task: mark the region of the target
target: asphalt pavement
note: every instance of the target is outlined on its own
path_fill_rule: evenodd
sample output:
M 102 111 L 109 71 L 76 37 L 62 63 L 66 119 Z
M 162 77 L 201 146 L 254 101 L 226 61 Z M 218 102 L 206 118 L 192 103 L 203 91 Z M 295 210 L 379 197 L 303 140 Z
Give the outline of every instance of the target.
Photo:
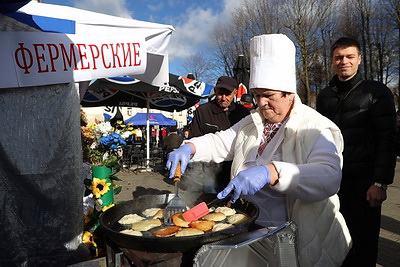
M 400 158 L 398 158 L 394 183 L 387 188 L 388 199 L 384 203 L 382 209 L 382 218 L 379 245 L 378 261 L 376 266 L 383 267 L 396 267 L 400 266 Z M 116 175 L 123 181 L 117 183 L 123 186 L 121 193 L 115 196 L 115 202 L 130 200 L 137 196 L 146 195 L 170 193 L 174 192 L 174 186 L 169 179 L 164 178 L 163 166 L 157 166 L 153 171 L 147 170 L 136 170 L 134 166 L 129 170 L 124 170 Z M 180 194 L 184 195 L 187 191 L 182 189 Z M 190 177 L 183 177 L 183 179 L 190 180 Z
M 381 227 L 379 243 L 378 263 L 377 266 L 392 267 L 396 266 L 400 266 L 400 158 L 397 158 L 396 172 L 393 184 L 389 185 L 387 192 L 388 198 L 383 204 L 382 208 Z

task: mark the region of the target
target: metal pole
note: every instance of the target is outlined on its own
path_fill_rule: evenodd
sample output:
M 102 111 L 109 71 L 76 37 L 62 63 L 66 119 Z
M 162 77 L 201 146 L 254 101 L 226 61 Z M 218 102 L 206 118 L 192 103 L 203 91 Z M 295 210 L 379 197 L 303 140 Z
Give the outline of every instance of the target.
M 146 104 L 147 112 L 146 119 L 147 117 L 146 124 L 146 145 L 147 149 L 146 154 L 146 172 L 149 168 L 150 156 L 150 122 L 149 113 L 150 107 L 149 100 L 150 99 L 146 98 Z

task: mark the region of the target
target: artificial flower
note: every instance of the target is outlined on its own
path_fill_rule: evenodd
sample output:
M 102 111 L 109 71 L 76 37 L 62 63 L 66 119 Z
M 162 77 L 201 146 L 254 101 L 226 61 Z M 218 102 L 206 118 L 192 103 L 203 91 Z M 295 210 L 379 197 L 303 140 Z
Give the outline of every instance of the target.
M 102 179 L 94 178 L 93 177 L 92 184 L 89 188 L 93 193 L 96 198 L 99 198 L 110 190 L 109 185 L 110 187 L 111 183 L 107 183 L 106 179 Z
M 118 194 L 122 188 L 114 185 L 113 180 L 121 180 L 114 175 L 121 170 L 120 160 L 122 159 L 122 149 L 126 144 L 124 139 L 132 134 L 132 126 L 127 127 L 120 121 L 113 128 L 109 122 L 97 124 L 92 124 L 86 127 L 81 127 L 82 144 L 84 160 L 88 164 L 84 165 L 83 177 L 85 177 L 84 182 L 86 190 L 83 199 L 84 227 L 85 234 L 82 236 L 83 241 L 90 249 L 92 256 L 97 257 L 99 253 L 105 245 L 102 235 L 98 228 L 100 224 L 99 219 L 102 213 L 116 204 L 112 204 L 105 206 L 102 197 L 112 189 L 113 194 Z M 91 170 L 93 166 L 100 167 L 107 167 L 111 169 L 112 173 L 108 179 L 100 179 L 97 177 L 93 177 Z
M 94 166 L 107 166 L 113 168 L 118 165 L 122 157 L 118 152 L 120 150 L 126 145 L 125 139 L 131 135 L 131 131 L 127 130 L 127 128 L 120 120 L 114 129 L 109 122 L 105 122 L 98 124 L 93 124 L 86 127 L 82 127 L 82 141 L 84 153 L 84 159 L 89 162 Z
M 94 252 L 93 255 L 94 257 L 98 257 L 98 251 L 99 251 L 96 243 L 94 239 L 94 235 L 91 232 L 85 231 L 82 237 L 82 239 L 83 243 L 87 246 Z
M 93 234 L 87 231 L 86 230 L 83 234 L 82 240 L 84 241 L 82 242 L 88 246 L 92 246 L 97 247 L 97 245 L 94 240 L 93 235 Z
M 97 199 L 95 203 L 95 207 L 97 211 L 102 211 L 102 209 L 103 201 L 101 199 Z
M 93 199 L 93 194 L 89 194 L 88 196 L 84 196 L 83 199 L 83 211 L 84 215 L 87 215 L 93 212 L 95 206 L 94 197 Z

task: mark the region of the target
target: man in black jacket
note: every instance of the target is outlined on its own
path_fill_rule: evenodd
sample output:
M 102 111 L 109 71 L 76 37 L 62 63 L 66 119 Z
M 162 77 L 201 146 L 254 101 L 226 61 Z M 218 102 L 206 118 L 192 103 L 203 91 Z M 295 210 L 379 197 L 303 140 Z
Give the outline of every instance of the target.
M 328 86 L 320 92 L 317 98 L 317 110 L 337 124 L 341 130 L 344 138 L 343 167 L 341 187 L 338 194 L 340 199 L 341 206 L 340 210 L 344 217 L 349 228 L 353 241 L 353 246 L 342 266 L 356 266 L 375 267 L 377 258 L 381 211 L 381 206 L 386 197 L 387 185 L 393 182 L 394 173 L 396 162 L 396 114 L 393 94 L 384 84 L 371 80 L 364 80 L 358 69 L 361 62 L 360 44 L 355 40 L 350 38 L 342 37 L 335 42 L 331 49 L 332 65 L 336 74 Z
M 237 83 L 235 79 L 227 76 L 222 76 L 218 79 L 214 89 L 215 93 L 215 99 L 207 103 L 201 105 L 195 110 L 193 119 L 190 125 L 190 138 L 200 136 L 209 133 L 214 133 L 218 131 L 227 129 L 239 121 L 245 116 L 249 115 L 249 111 L 241 105 L 234 103 L 234 101 L 237 91 Z
M 249 114 L 249 110 L 243 106 L 234 102 L 237 91 L 237 83 L 235 79 L 227 76 L 221 76 L 217 81 L 214 89 L 215 93 L 215 99 L 207 103 L 201 105 L 195 110 L 193 119 L 190 125 L 189 138 L 200 136 L 209 133 L 214 133 L 218 131 L 225 130 L 229 128 L 236 123 Z M 208 193 L 213 193 L 218 192 L 225 188 L 230 180 L 231 161 L 218 164 L 212 163 L 196 164 L 193 170 L 188 170 L 185 174 L 189 177 L 203 178 L 204 188 L 203 190 Z

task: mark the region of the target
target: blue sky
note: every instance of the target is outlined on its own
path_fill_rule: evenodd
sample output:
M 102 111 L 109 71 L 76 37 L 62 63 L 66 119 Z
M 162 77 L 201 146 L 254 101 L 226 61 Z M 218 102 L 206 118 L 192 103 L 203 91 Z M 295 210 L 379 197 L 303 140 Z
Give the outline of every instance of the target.
M 216 23 L 220 24 L 228 21 L 233 9 L 240 4 L 242 0 L 223 0 L 219 1 L 213 0 L 43 0 L 44 3 L 70 6 L 78 8 L 121 17 L 164 24 L 172 25 L 175 29 L 168 48 L 170 65 L 169 64 L 170 72 L 179 75 L 187 75 L 184 73 L 179 73 L 179 66 L 186 58 L 200 50 L 207 54 L 210 33 Z

